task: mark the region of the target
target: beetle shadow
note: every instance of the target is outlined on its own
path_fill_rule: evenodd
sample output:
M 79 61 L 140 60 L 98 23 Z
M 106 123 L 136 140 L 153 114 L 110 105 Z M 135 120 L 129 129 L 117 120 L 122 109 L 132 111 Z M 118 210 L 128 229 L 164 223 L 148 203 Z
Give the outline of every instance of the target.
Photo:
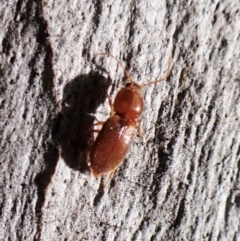
M 171 154 L 173 151 L 174 142 L 174 138 L 169 139 L 165 124 L 162 123 L 162 119 L 165 114 L 165 108 L 167 105 L 167 101 L 166 103 L 163 101 L 161 106 L 158 112 L 158 115 L 156 123 L 155 135 L 154 142 L 158 147 L 158 163 L 156 167 L 154 178 L 152 185 L 158 188 L 160 185 L 161 187 L 162 178 L 169 168 L 169 164 L 171 160 Z M 171 117 L 169 113 L 165 118 L 168 118 L 169 122 L 171 121 Z M 166 147 L 165 145 L 166 141 L 168 143 Z M 156 191 L 154 187 L 153 193 Z
M 91 130 L 95 119 L 93 115 L 96 113 L 96 110 L 100 104 L 104 103 L 108 87 L 111 85 L 111 80 L 102 76 L 97 72 L 92 71 L 88 74 L 83 74 L 76 77 L 65 86 L 63 93 L 62 109 L 61 118 L 62 116 L 60 131 L 60 135 L 61 155 L 67 165 L 72 168 L 81 172 L 85 172 L 89 170 L 88 163 L 88 157 L 90 146 L 93 140 L 93 133 Z

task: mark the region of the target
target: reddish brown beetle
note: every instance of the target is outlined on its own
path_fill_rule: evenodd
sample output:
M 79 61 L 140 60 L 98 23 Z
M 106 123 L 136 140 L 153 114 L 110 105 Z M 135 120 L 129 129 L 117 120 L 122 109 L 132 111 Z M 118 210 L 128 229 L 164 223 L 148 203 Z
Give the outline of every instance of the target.
M 109 177 L 112 177 L 117 167 L 123 160 L 127 152 L 136 130 L 139 132 L 140 119 L 143 109 L 143 98 L 141 90 L 145 86 L 150 85 L 165 80 L 169 77 L 171 69 L 170 60 L 166 75 L 161 79 L 149 82 L 149 83 L 141 85 L 132 80 L 128 73 L 120 61 L 110 54 L 106 53 L 100 53 L 95 55 L 106 55 L 116 60 L 118 64 L 122 67 L 127 78 L 130 83 L 129 83 L 118 92 L 113 103 L 113 105 L 109 100 L 112 110 L 112 114 L 103 124 L 102 128 L 93 144 L 90 154 L 90 166 L 91 172 L 94 177 L 99 177 L 108 172 L 111 172 Z

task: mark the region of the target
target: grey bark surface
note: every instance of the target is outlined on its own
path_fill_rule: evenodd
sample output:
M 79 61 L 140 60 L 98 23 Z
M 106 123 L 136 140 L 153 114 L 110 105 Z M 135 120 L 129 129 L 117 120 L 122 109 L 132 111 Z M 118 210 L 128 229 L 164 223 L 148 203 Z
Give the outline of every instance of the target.
M 22 240 L 161 240 L 240 240 L 240 69 L 240 5 L 235 1 L 142 1 L 37 1 L 20 0 L 16 1 L 1 1 L 0 18 L 0 89 L 1 137 L 0 162 L 0 240 L 17 241 Z M 165 75 L 169 59 L 172 55 L 172 70 L 168 80 L 143 88 L 144 110 L 141 125 L 143 138 L 136 137 L 124 161 L 119 167 L 107 188 L 103 188 L 108 176 L 98 179 L 93 178 L 87 167 L 87 157 L 91 142 L 91 135 L 87 131 L 94 122 L 94 115 L 99 120 L 106 120 L 110 114 L 106 91 L 114 98 L 117 91 L 125 84 L 123 71 L 114 59 L 99 56 L 93 59 L 94 53 L 107 52 L 117 57 L 127 68 L 132 78 L 139 83 L 146 83 Z

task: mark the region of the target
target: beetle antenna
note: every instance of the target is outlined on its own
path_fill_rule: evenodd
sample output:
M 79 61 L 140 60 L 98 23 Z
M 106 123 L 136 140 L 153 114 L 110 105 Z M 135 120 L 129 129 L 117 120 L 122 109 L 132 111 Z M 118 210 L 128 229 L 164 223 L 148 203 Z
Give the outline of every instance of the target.
M 103 53 L 98 53 L 93 55 L 93 57 L 95 57 L 99 55 L 105 56 L 103 55 L 105 55 L 114 59 L 115 59 L 116 62 L 120 65 L 123 70 L 125 75 L 131 84 L 134 84 L 132 83 L 136 84 L 132 79 L 129 74 L 125 67 L 120 60 L 115 57 L 112 55 L 111 54 L 102 52 Z
M 148 83 L 141 85 L 141 87 L 144 87 L 158 82 L 166 80 L 170 75 L 172 67 L 172 56 L 170 56 L 168 62 L 168 66 L 167 71 L 165 75 L 165 76 L 160 79 L 148 82 Z

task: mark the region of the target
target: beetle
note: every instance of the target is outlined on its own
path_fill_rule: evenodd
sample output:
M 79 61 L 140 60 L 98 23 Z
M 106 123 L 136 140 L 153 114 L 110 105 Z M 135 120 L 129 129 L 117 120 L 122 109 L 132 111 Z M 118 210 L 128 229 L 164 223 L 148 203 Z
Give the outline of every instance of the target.
M 171 70 L 171 64 L 170 57 L 166 75 L 162 78 L 158 80 L 155 80 L 145 84 L 139 84 L 132 79 L 125 68 L 119 60 L 109 53 L 98 53 L 93 56 L 104 55 L 115 59 L 122 68 L 126 77 L 129 82 L 126 86 L 121 88 L 116 95 L 114 102 L 112 103 L 109 97 L 109 102 L 112 112 L 109 118 L 104 122 L 97 123 L 94 125 L 102 124 L 102 127 L 95 140 L 90 151 L 90 166 L 91 172 L 94 177 L 100 177 L 104 174 L 110 172 L 110 179 L 118 166 L 123 160 L 128 150 L 136 131 L 140 134 L 140 120 L 143 109 L 143 102 L 142 88 L 149 85 L 165 80 L 169 77 Z

